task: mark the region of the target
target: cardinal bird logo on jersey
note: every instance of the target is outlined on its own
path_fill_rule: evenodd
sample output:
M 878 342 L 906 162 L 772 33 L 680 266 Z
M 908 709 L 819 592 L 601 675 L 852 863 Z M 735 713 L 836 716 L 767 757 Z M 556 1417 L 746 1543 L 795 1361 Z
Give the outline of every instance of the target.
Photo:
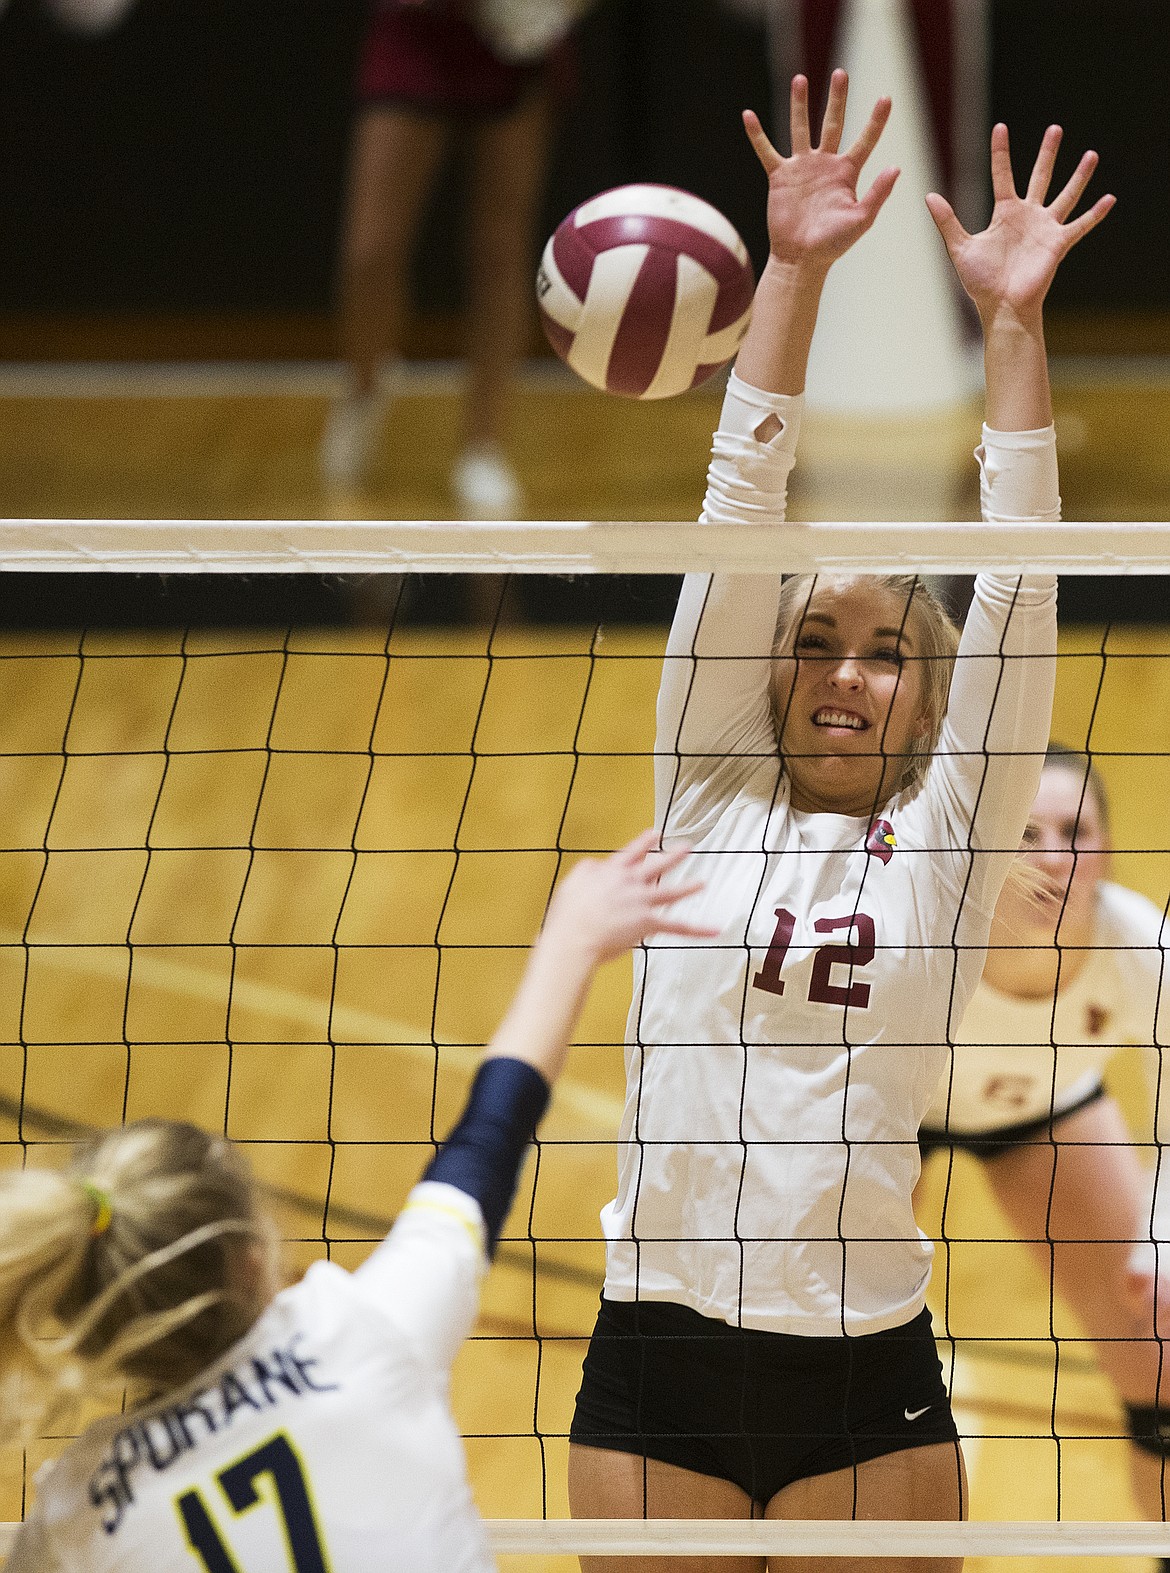
M 874 821 L 869 829 L 865 848 L 868 853 L 877 857 L 885 864 L 889 863 L 897 844 L 896 837 L 892 826 L 887 820 L 879 818 Z
M 1086 1028 L 1089 1036 L 1095 1038 L 1101 1037 L 1109 1020 L 1109 1014 L 1106 1009 L 1096 1004 L 1090 1004 L 1086 1011 Z

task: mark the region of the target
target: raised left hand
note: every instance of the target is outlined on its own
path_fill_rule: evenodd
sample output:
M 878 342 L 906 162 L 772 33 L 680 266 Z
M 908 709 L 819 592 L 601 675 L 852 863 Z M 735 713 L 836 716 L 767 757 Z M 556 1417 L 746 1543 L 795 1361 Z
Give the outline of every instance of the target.
M 1005 306 L 1023 321 L 1038 316 L 1058 267 L 1069 250 L 1103 220 L 1116 202 L 1113 195 L 1102 196 L 1092 207 L 1075 219 L 1071 217 L 1099 161 L 1094 151 L 1084 153 L 1071 178 L 1055 198 L 1045 206 L 1063 131 L 1055 124 L 1046 130 L 1024 197 L 1018 195 L 1012 170 L 1008 128 L 999 122 L 991 134 L 991 170 L 995 203 L 990 224 L 984 231 L 969 235 L 947 201 L 935 192 L 925 200 L 961 282 L 986 322 Z

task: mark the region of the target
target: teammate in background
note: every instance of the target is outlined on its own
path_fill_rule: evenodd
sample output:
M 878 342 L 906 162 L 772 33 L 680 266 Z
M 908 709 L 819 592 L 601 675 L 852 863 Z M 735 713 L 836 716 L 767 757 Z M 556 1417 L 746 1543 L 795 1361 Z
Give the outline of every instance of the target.
M 461 1443 L 447 1406 L 448 1370 L 476 1315 L 479 1280 L 504 1222 L 527 1145 L 548 1098 L 596 968 L 653 933 L 693 936 L 712 932 L 676 917 L 676 905 L 699 888 L 658 883 L 687 856 L 685 849 L 649 857 L 659 838 L 650 830 L 607 859 L 579 864 L 556 891 L 512 1006 L 487 1050 L 462 1117 L 414 1190 L 388 1238 L 354 1274 L 319 1261 L 297 1286 L 278 1292 L 274 1226 L 240 1153 L 227 1140 L 179 1123 L 148 1120 L 108 1133 L 77 1153 L 68 1171 L 28 1169 L 0 1176 L 0 1416 L 9 1434 L 51 1420 L 65 1402 L 128 1384 L 139 1402 L 90 1427 L 51 1469 L 7 1566 L 9 1573 L 154 1569 L 201 1564 L 211 1573 L 292 1565 L 303 1573 L 489 1569 L 493 1564 L 468 1489 Z
M 663 667 L 656 747 L 656 815 L 665 837 L 693 843 L 705 888 L 685 911 L 721 931 L 714 945 L 652 945 L 639 959 L 627 1047 L 628 1097 L 619 1143 L 619 1195 L 603 1212 L 608 1272 L 572 1427 L 568 1482 L 573 1513 L 582 1516 L 958 1519 L 966 1510 L 962 1461 L 925 1302 L 931 1256 L 912 1215 L 919 1122 L 946 1061 L 948 1034 L 977 985 L 995 902 L 1026 824 L 1047 740 L 1054 674 L 1056 582 L 1051 575 L 980 575 L 955 662 L 956 632 L 914 576 L 831 578 L 690 574 L 684 583 Z M 846 74 L 834 72 L 819 145 L 811 145 L 805 78 L 791 86 L 791 157 L 779 156 L 750 112 L 745 127 L 768 177 L 770 253 L 715 437 L 704 519 L 764 527 L 783 519 L 810 342 L 828 268 L 874 223 L 898 173 L 886 168 L 859 199 L 856 185 L 891 111 L 881 99 L 857 141 L 842 154 Z M 1071 219 L 1097 160 L 1086 153 L 1066 187 L 1045 207 L 1060 131 L 1047 131 L 1024 198 L 1015 193 L 1005 126 L 990 141 L 996 209 L 985 232 L 969 236 L 940 196 L 927 202 L 984 326 L 987 400 L 981 459 L 984 518 L 1056 521 L 1060 508 L 1041 307 L 1062 256 L 1109 211 L 1111 197 Z M 908 1572 L 957 1566 L 941 1557 L 887 1562 Z
M 462 443 L 450 477 L 454 501 L 468 517 L 516 517 L 523 505 L 521 488 L 503 447 L 510 380 L 533 323 L 534 233 L 544 178 L 551 119 L 550 79 L 558 66 L 556 45 L 534 60 L 506 59 L 455 6 L 384 0 L 374 10 L 361 61 L 341 267 L 343 353 L 349 365 L 349 389 L 330 411 L 320 450 L 321 477 L 328 485 L 351 486 L 362 483 L 379 437 L 390 391 L 383 375 L 401 349 L 413 248 L 431 191 L 458 127 L 471 130 L 472 160 L 467 223 L 469 383 L 464 403 Z
M 1150 1173 L 1143 1167 L 1120 1109 L 1101 1083 L 1103 1068 L 1124 1044 L 1146 1045 L 1154 1073 L 1155 1143 L 1165 1135 L 1167 1115 L 1159 1010 L 1166 995 L 1164 915 L 1147 898 L 1109 880 L 1110 827 L 1104 784 L 1086 754 L 1051 745 L 1020 853 L 1037 880 L 1008 882 L 997 904 L 983 976 L 958 1032 L 949 1066 L 924 1117 L 920 1140 L 924 1160 L 935 1151 L 959 1148 L 983 1160 L 985 1178 L 1007 1219 L 1095 1343 L 1097 1359 L 1122 1398 L 1131 1440 L 1131 1478 L 1138 1505 L 1151 1520 L 1164 1519 L 1162 1470 L 1168 1447 L 1170 1379 L 1154 1329 L 1158 1266 L 1152 1241 L 1170 1239 L 1170 1229 L 1152 1211 Z

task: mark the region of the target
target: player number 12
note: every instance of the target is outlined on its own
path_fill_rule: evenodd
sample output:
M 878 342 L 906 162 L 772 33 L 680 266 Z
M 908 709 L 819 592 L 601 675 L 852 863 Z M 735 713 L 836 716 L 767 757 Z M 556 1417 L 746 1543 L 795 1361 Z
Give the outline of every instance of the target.
M 866 965 L 874 959 L 876 950 L 874 921 L 866 914 L 858 911 L 842 917 L 816 919 L 814 930 L 821 935 L 843 929 L 856 936 L 856 942 L 823 945 L 817 950 L 809 983 L 808 999 L 813 1002 L 867 1009 L 871 991 L 868 983 L 855 980 L 843 985 L 832 982 L 831 968 L 836 964 L 855 969 Z M 783 908 L 775 909 L 776 927 L 762 966 L 751 981 L 754 987 L 781 997 L 785 991 L 785 983 L 780 973 L 792 940 L 796 920 L 795 915 Z

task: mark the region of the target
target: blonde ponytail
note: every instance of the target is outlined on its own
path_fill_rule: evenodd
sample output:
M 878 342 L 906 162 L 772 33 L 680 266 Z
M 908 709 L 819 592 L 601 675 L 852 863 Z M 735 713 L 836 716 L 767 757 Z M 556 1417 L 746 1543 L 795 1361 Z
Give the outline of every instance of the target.
M 0 1435 L 25 1435 L 57 1419 L 83 1397 L 101 1397 L 113 1387 L 164 1392 L 190 1381 L 248 1330 L 269 1296 L 275 1243 L 242 1155 L 228 1142 L 178 1122 L 142 1121 L 110 1133 L 77 1150 L 66 1172 L 30 1169 L 0 1175 Z

